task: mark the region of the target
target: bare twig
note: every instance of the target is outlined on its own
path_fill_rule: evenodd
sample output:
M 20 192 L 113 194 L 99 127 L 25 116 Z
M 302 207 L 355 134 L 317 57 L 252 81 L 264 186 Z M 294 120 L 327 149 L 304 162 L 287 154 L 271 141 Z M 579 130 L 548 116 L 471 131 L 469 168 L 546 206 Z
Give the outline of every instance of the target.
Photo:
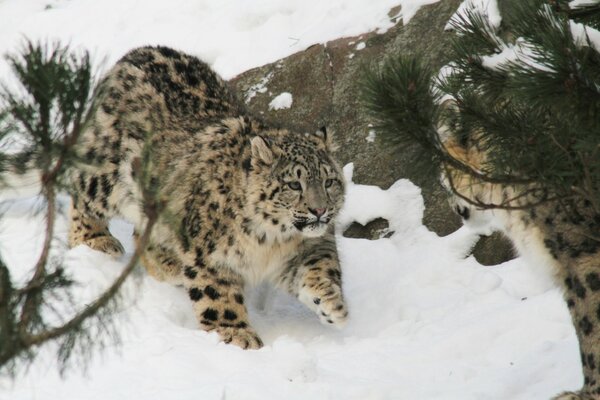
M 529 201 L 522 205 L 516 206 L 505 205 L 519 199 L 530 195 L 542 189 L 535 188 L 533 189 L 528 189 L 516 196 L 510 199 L 504 200 L 502 203 L 498 204 L 490 202 L 484 202 L 476 198 L 474 199 L 470 198 L 459 192 L 455 184 L 450 170 L 447 165 L 444 165 L 445 173 L 449 183 L 451 192 L 455 195 L 469 204 L 481 209 L 491 209 L 514 210 L 524 210 L 536 207 L 545 203 L 562 200 L 572 199 L 575 196 L 563 196 L 545 197 L 539 200 L 533 201 Z
M 54 233 L 54 227 L 56 215 L 56 207 L 54 187 L 51 181 L 44 186 L 44 192 L 47 202 L 47 208 L 45 238 L 42 251 L 35 266 L 33 275 L 28 286 L 34 287 L 39 286 L 44 279 L 46 274 L 46 268 Z M 20 316 L 18 327 L 21 336 L 25 336 L 32 318 L 41 301 L 41 287 L 27 292 Z

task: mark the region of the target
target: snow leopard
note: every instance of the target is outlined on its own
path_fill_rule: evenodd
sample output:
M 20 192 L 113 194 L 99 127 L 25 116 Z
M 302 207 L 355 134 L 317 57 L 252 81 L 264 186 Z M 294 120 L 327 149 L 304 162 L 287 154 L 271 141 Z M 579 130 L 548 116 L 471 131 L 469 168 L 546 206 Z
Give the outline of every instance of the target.
M 451 195 L 451 204 L 466 224 L 478 227 L 492 223 L 511 239 L 519 254 L 542 266 L 553 281 L 562 288 L 578 339 L 584 379 L 583 386 L 578 392 L 567 392 L 557 395 L 553 400 L 600 400 L 600 217 L 589 200 L 580 199 L 552 200 L 552 195 L 539 184 L 508 185 L 488 183 L 448 165 L 444 165 L 441 180 Z M 478 139 L 476 132 L 464 141 L 457 140 L 453 134 L 453 128 L 444 123 L 439 123 L 438 132 L 449 155 L 469 166 L 475 171 L 483 171 L 486 167 L 486 151 Z M 476 204 L 489 204 L 507 206 L 508 208 L 484 209 Z M 442 107 L 456 107 L 452 100 Z
M 333 155 L 334 148 L 332 136 L 325 128 L 306 133 L 270 126 L 248 112 L 225 81 L 200 59 L 171 48 L 150 46 L 134 49 L 123 56 L 101 81 L 96 109 L 78 144 L 78 151 L 88 166 L 74 169 L 69 175 L 72 198 L 69 238 L 70 247 L 82 245 L 119 257 L 124 247 L 108 230 L 108 220 L 118 216 L 134 224 L 138 236 L 146 220 L 140 181 L 155 183 L 166 200 L 165 213 L 161 215 L 143 251 L 142 262 L 149 274 L 159 280 L 182 286 L 187 292 L 199 325 L 203 330 L 217 332 L 222 341 L 247 349 L 259 349 L 264 343 L 249 322 L 244 290 L 247 285 L 266 280 L 296 297 L 317 314 L 323 324 L 341 327 L 349 316 L 342 291 L 342 275 L 334 233 L 334 220 L 343 204 L 345 183 L 343 174 Z M 140 164 L 147 159 L 147 172 L 142 171 Z

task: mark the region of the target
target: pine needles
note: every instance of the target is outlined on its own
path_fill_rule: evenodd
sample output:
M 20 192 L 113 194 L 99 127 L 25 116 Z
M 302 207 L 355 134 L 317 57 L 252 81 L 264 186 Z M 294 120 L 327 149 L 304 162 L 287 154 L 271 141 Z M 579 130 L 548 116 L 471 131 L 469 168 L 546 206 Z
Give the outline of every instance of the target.
M 387 139 L 399 149 L 406 143 L 418 144 L 423 150 L 422 159 L 441 160 L 454 166 L 460 162 L 444 152 L 435 128 L 440 120 L 454 127 L 452 134 L 459 143 L 474 143 L 488 155 L 487 163 L 481 170 L 469 172 L 483 181 L 510 185 L 532 183 L 542 187 L 555 198 L 570 198 L 576 196 L 594 204 L 596 213 L 600 213 L 600 123 L 600 60 L 599 45 L 590 40 L 591 31 L 575 24 L 572 18 L 581 19 L 583 15 L 569 8 L 566 2 L 532 0 L 517 2 L 506 17 L 510 24 L 512 41 L 501 38 L 494 30 L 486 16 L 473 9 L 451 22 L 455 33 L 451 50 L 452 60 L 448 67 L 452 72 L 437 76 L 418 57 L 393 55 L 379 68 L 370 73 L 364 86 L 364 102 Z M 455 99 L 457 108 L 440 112 L 440 102 L 445 97 Z M 589 20 L 600 18 L 600 7 L 586 7 L 585 17 Z
M 76 284 L 50 252 L 53 243 L 57 216 L 57 193 L 64 184 L 64 177 L 68 167 L 84 163 L 76 154 L 76 144 L 95 112 L 95 100 L 101 97 L 101 85 L 96 84 L 88 52 L 77 54 L 59 44 L 44 44 L 27 42 L 21 53 L 7 57 L 20 88 L 16 89 L 3 85 L 0 94 L 0 135 L 15 134 L 20 136 L 26 145 L 16 154 L 0 154 L 0 170 L 14 173 L 37 172 L 42 186 L 41 194 L 44 199 L 45 227 L 43 247 L 32 272 L 25 285 L 18 285 L 12 280 L 7 266 L 0 260 L 0 371 L 13 375 L 33 360 L 41 346 L 53 341 L 57 346 L 57 361 L 63 373 L 75 353 L 84 361 L 88 360 L 93 349 L 104 344 L 107 339 L 118 339 L 112 323 L 112 317 L 119 304 L 118 291 L 135 267 L 163 207 L 156 197 L 157 189 L 149 182 L 141 182 L 147 221 L 145 228 L 141 231 L 136 251 L 121 273 L 107 289 L 85 306 L 77 305 L 71 295 L 71 289 Z M 141 160 L 139 167 L 141 171 L 148 171 L 148 160 Z

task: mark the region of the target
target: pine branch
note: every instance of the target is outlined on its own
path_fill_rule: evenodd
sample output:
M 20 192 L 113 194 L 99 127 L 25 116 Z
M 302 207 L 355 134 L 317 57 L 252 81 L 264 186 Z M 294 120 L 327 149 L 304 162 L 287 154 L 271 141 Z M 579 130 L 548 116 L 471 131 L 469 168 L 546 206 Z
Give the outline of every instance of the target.
M 18 347 L 18 332 L 15 326 L 14 322 L 16 318 L 12 304 L 14 296 L 14 291 L 11 280 L 9 271 L 5 264 L 0 259 L 0 342 L 7 344 L 0 347 L 0 365 L 3 365 L 13 358 L 13 353 Z
M 7 57 L 14 73 L 27 93 L 23 97 L 3 87 L 0 97 L 3 102 L 0 112 L 0 134 L 7 127 L 29 141 L 29 145 L 19 154 L 9 157 L 0 157 L 9 164 L 2 166 L 2 170 L 22 172 L 32 169 L 39 170 L 42 186 L 41 195 L 46 199 L 46 221 L 44 243 L 30 279 L 22 288 L 17 288 L 11 280 L 8 270 L 0 260 L 0 365 L 12 373 L 20 361 L 31 361 L 40 346 L 50 341 L 59 341 L 58 359 L 62 373 L 76 345 L 89 357 L 93 345 L 103 339 L 89 335 L 90 321 L 95 318 L 94 326 L 103 331 L 109 331 L 111 314 L 117 304 L 117 293 L 133 270 L 146 246 L 152 228 L 165 208 L 165 201 L 159 200 L 160 180 L 149 172 L 151 159 L 148 139 L 138 167 L 140 176 L 147 176 L 140 185 L 147 222 L 134 254 L 117 279 L 91 303 L 71 317 L 65 319 L 57 306 L 71 299 L 69 288 L 74 283 L 60 266 L 53 267 L 50 255 L 56 219 L 56 194 L 66 168 L 81 161 L 74 149 L 83 130 L 89 123 L 95 111 L 95 98 L 102 95 L 101 86 L 95 87 L 88 55 L 76 56 L 57 44 L 50 46 L 28 42 L 21 55 Z M 50 326 L 46 321 L 47 313 L 53 313 L 61 323 Z
M 29 96 L 25 97 L 19 95 L 4 85 L 1 96 L 6 104 L 6 108 L 13 121 L 13 128 L 31 140 L 31 146 L 20 154 L 25 155 L 41 170 L 49 171 L 49 175 L 43 178 L 51 179 L 63 170 L 65 161 L 72 161 L 78 158 L 72 153 L 73 147 L 83 127 L 89 120 L 95 108 L 91 99 L 99 95 L 99 90 L 95 88 L 90 59 L 87 53 L 77 56 L 70 53 L 68 48 L 55 44 L 51 46 L 27 42 L 20 55 L 11 55 L 6 58 L 14 73 Z M 54 171 L 46 167 L 51 164 L 55 166 Z M 50 121 L 51 115 L 56 115 L 54 121 Z
M 432 128 L 431 122 L 437 110 L 433 96 L 429 92 L 430 83 L 433 77 L 433 71 L 427 66 L 422 63 L 418 57 L 389 57 L 381 67 L 375 67 L 365 72 L 362 82 L 362 101 L 368 111 L 375 121 L 375 128 L 384 133 L 383 137 L 387 144 L 395 148 L 403 148 L 407 146 L 415 147 L 412 172 L 427 175 L 435 170 L 440 161 L 433 150 L 437 147 L 437 136 Z
M 532 183 L 531 179 L 505 174 L 485 174 L 453 157 L 446 151 L 434 126 L 435 121 L 451 118 L 436 104 L 440 101 L 430 88 L 434 78 L 431 70 L 416 57 L 400 55 L 396 57 L 389 57 L 381 68 L 375 68 L 366 73 L 363 83 L 362 100 L 364 105 L 375 120 L 375 127 L 381 132 L 385 142 L 397 149 L 409 145 L 419 145 L 413 165 L 414 173 L 438 173 L 441 161 L 483 182 L 498 184 L 523 184 Z
M 411 56 L 392 56 L 370 77 L 365 86 L 365 103 L 378 123 L 377 127 L 392 146 L 420 145 L 422 150 L 418 157 L 460 172 L 483 184 L 500 184 L 520 189 L 515 198 L 509 199 L 511 204 L 493 204 L 466 196 L 451 188 L 457 196 L 479 208 L 523 209 L 549 202 L 568 201 L 579 205 L 583 199 L 598 213 L 600 205 L 600 163 L 598 139 L 600 132 L 598 117 L 600 113 L 600 54 L 588 39 L 584 43 L 573 35 L 567 1 L 558 0 L 549 5 L 543 0 L 521 1 L 506 8 L 512 31 L 502 37 L 521 37 L 517 43 L 509 43 L 496 34 L 485 16 L 471 10 L 451 22 L 456 33 L 452 48 L 452 72 L 439 80 L 420 61 Z M 486 155 L 475 169 L 445 151 L 442 141 L 449 140 Z M 439 97 L 446 95 L 455 100 L 456 110 L 440 110 Z M 448 137 L 440 138 L 435 125 L 442 127 Z M 423 71 L 427 71 L 417 86 L 408 84 L 419 79 Z M 509 55 L 504 61 L 497 62 L 502 51 Z
M 449 188 L 452 194 L 478 209 L 485 210 L 501 209 L 510 211 L 531 209 L 544 204 L 564 200 L 572 200 L 576 196 L 549 196 L 547 192 L 544 188 L 527 188 L 518 192 L 514 197 L 505 199 L 500 203 L 493 203 L 490 201 L 485 201 L 476 197 L 470 197 L 461 192 L 456 185 L 453 178 L 454 172 L 444 165 L 445 175 L 447 179 Z M 478 184 L 490 184 L 487 182 L 482 182 Z
M 567 5 L 566 7 L 561 5 L 557 6 L 556 11 L 566 13 L 570 19 L 572 19 L 576 21 L 592 27 L 596 29 L 600 29 L 600 3 L 595 4 L 591 3 L 587 4 L 581 5 L 576 8 L 571 8 Z
M 28 331 L 32 320 L 35 316 L 42 302 L 43 287 L 42 283 L 46 277 L 46 269 L 49 257 L 50 249 L 54 235 L 54 230 L 56 215 L 56 202 L 54 188 L 51 182 L 44 183 L 44 196 L 47 202 L 45 236 L 42 251 L 34 268 L 34 274 L 27 285 L 33 288 L 25 293 L 25 298 L 18 324 L 18 329 L 22 337 L 26 337 Z

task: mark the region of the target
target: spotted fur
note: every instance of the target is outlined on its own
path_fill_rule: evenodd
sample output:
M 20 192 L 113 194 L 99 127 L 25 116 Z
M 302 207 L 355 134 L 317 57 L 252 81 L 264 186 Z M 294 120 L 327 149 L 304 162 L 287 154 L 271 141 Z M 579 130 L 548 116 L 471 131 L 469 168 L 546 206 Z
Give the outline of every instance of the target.
M 564 289 L 564 294 L 578 338 L 584 378 L 583 388 L 579 391 L 560 394 L 554 400 L 600 400 L 600 240 L 600 217 L 589 202 L 582 200 L 547 201 L 551 196 L 535 185 L 519 186 L 508 186 L 486 183 L 446 165 L 442 180 L 445 186 L 455 190 L 452 202 L 466 224 L 477 225 L 493 222 L 511 239 L 520 254 L 533 260 L 532 264 L 544 266 L 552 279 Z M 478 145 L 477 134 L 468 143 L 458 143 L 451 137 L 449 126 L 441 126 L 439 132 L 450 155 L 480 172 L 486 166 L 486 156 Z M 532 208 L 483 210 L 472 205 L 471 201 L 507 206 L 514 208 L 528 204 L 540 204 Z
M 303 134 L 268 127 L 245 111 L 225 84 L 207 65 L 196 58 L 165 47 L 144 47 L 132 51 L 123 57 L 104 79 L 95 117 L 82 137 L 81 155 L 95 167 L 75 169 L 70 175 L 73 197 L 70 237 L 70 246 L 82 244 L 118 256 L 123 252 L 122 245 L 108 232 L 107 219 L 119 216 L 131 221 L 139 232 L 145 221 L 139 183 L 141 179 L 159 188 L 159 196 L 167 201 L 167 212 L 162 215 L 143 254 L 143 263 L 151 276 L 185 287 L 200 325 L 205 330 L 218 332 L 223 341 L 245 348 L 259 348 L 263 343 L 249 322 L 244 299 L 244 285 L 266 279 L 293 294 L 317 313 L 324 323 L 338 325 L 345 321 L 347 313 L 342 293 L 341 272 L 333 232 L 333 221 L 343 202 L 344 182 L 341 170 L 331 155 L 331 136 L 323 129 L 314 134 Z M 147 173 L 140 168 L 145 144 L 151 149 L 150 166 Z

